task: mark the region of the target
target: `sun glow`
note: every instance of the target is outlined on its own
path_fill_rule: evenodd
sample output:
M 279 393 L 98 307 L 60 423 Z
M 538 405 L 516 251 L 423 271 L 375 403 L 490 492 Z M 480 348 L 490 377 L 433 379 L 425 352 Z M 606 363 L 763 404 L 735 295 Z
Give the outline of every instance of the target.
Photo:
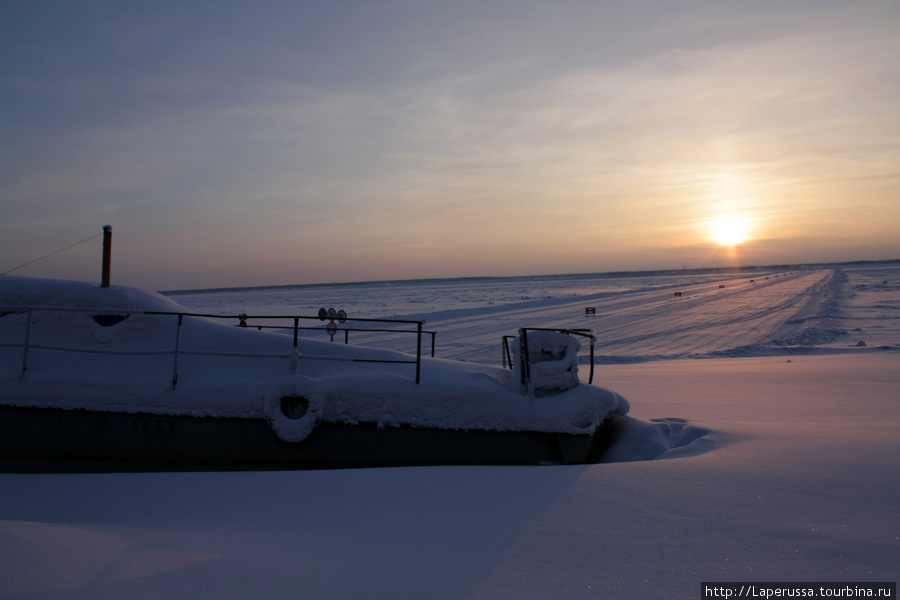
M 739 217 L 731 216 L 724 216 L 712 220 L 710 228 L 711 232 L 711 238 L 718 244 L 726 246 L 734 246 L 744 242 L 748 239 L 749 233 L 747 221 Z

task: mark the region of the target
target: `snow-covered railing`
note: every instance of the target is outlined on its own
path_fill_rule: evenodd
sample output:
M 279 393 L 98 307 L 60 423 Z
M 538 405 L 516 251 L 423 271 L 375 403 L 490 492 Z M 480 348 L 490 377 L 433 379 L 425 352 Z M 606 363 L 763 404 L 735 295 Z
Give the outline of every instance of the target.
M 568 329 L 532 328 L 521 328 L 518 335 L 509 335 L 503 336 L 503 365 L 511 370 L 515 368 L 513 361 L 513 353 L 509 347 L 509 339 L 520 339 L 521 356 L 525 357 L 529 356 L 528 332 L 551 332 L 587 338 L 590 340 L 590 353 L 589 364 L 590 368 L 588 382 L 589 384 L 593 382 L 595 361 L 594 356 L 596 338 L 592 329 Z M 523 384 L 531 380 L 531 371 L 532 365 L 530 360 L 526 359 L 521 361 Z
M 278 316 L 218 315 L 194 313 L 174 312 L 95 307 L 0 306 L 0 317 L 18 313 L 27 313 L 23 343 L 0 343 L 0 347 L 23 347 L 22 366 L 21 371 L 23 375 L 28 371 L 29 350 L 40 350 L 130 356 L 150 356 L 171 354 L 173 358 L 172 375 L 172 387 L 177 386 L 179 374 L 178 361 L 180 355 L 289 359 L 293 368 L 299 355 L 297 351 L 300 329 L 322 329 L 315 327 L 300 327 L 301 320 L 322 320 L 317 316 Z M 52 312 L 77 312 L 94 314 L 99 325 L 106 319 L 111 326 L 133 314 L 165 316 L 176 318 L 176 331 L 173 348 L 160 350 L 138 350 L 83 348 L 34 343 L 31 338 L 33 315 L 35 311 Z M 293 335 L 292 349 L 287 353 L 235 352 L 216 350 L 186 350 L 181 348 L 183 325 L 186 317 L 191 318 L 231 320 L 246 323 L 246 319 L 263 320 L 291 320 L 293 327 L 271 327 L 290 330 Z M 422 338 L 424 321 L 389 319 L 373 319 L 344 317 L 346 321 L 415 325 L 415 329 L 357 329 L 356 331 L 415 333 L 417 339 L 415 360 L 370 359 L 303 355 L 303 359 L 329 360 L 374 363 L 415 364 L 415 382 L 420 383 L 421 370 Z M 335 325 L 331 322 L 326 330 L 333 335 L 332 329 Z M 434 345 L 432 331 L 432 336 L 432 357 Z M 266 326 L 257 326 L 261 329 Z
M 350 332 L 367 333 L 417 333 L 416 331 L 397 329 L 382 329 L 342 327 L 338 330 L 344 333 L 344 344 L 349 345 Z M 245 327 L 255 329 L 261 331 L 265 329 L 276 330 L 293 330 L 293 327 L 280 325 L 239 324 L 238 327 Z M 422 334 L 430 337 L 430 357 L 435 358 L 436 335 L 437 331 L 431 331 L 423 330 Z M 322 327 L 299 327 L 298 329 L 302 331 L 322 331 Z M 251 319 L 256 318 L 247 316 L 246 319 Z M 409 321 L 409 323 L 415 323 L 415 321 Z M 334 336 L 332 335 L 332 342 Z

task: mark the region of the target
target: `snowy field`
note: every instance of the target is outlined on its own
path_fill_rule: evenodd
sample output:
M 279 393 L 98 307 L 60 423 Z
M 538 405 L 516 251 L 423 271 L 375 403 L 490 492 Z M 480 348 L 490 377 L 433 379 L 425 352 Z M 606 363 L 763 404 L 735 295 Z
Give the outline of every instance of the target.
M 592 327 L 598 335 L 596 383 L 622 393 L 632 404 L 621 435 L 602 464 L 586 466 L 401 468 L 298 472 L 0 475 L 0 598 L 453 598 L 698 598 L 701 581 L 896 581 L 900 562 L 900 263 L 855 266 L 618 277 L 584 276 L 233 290 L 171 294 L 175 301 L 199 313 L 314 314 L 321 306 L 345 309 L 351 316 L 425 319 L 436 335 L 436 356 L 500 365 L 500 338 L 522 327 Z M 393 334 L 350 339 L 411 352 L 408 339 Z
M 500 339 L 522 327 L 592 327 L 599 337 L 598 353 L 608 362 L 629 362 L 653 359 L 746 354 L 774 345 L 818 345 L 845 341 L 840 315 L 849 292 L 846 271 L 787 269 L 778 271 L 722 272 L 623 277 L 601 276 L 579 276 L 468 281 L 440 281 L 416 284 L 401 283 L 322 287 L 301 287 L 171 294 L 175 301 L 196 311 L 210 314 L 313 315 L 322 307 L 344 309 L 351 317 L 425 320 L 427 329 L 436 331 L 436 357 L 500 364 Z M 366 343 L 403 350 L 414 350 L 414 346 L 393 334 L 364 338 Z M 876 281 L 881 270 L 865 274 L 859 286 L 887 286 Z M 891 285 L 900 285 L 891 275 L 885 275 Z M 594 316 L 585 314 L 588 307 L 594 308 Z

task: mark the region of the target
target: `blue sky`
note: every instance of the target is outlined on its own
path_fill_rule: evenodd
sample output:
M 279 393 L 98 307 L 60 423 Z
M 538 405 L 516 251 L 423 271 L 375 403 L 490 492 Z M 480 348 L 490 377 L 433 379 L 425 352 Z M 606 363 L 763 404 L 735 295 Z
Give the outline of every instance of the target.
M 110 223 L 114 229 L 113 282 L 162 289 L 479 275 L 512 275 L 900 258 L 900 7 L 893 1 L 483 2 L 54 2 L 6 0 L 0 6 L 0 273 L 91 235 Z M 12 273 L 99 281 L 99 238 Z M 715 243 L 711 227 L 721 216 L 742 222 L 747 239 L 731 248 Z

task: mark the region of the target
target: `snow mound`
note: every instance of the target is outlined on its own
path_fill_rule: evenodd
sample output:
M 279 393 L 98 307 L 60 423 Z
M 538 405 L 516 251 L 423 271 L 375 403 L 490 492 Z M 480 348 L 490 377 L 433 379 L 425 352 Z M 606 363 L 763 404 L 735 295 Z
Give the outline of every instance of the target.
M 581 349 L 581 344 L 575 336 L 553 331 L 535 331 L 524 333 L 520 331 L 520 336 L 514 340 L 512 348 L 514 360 L 513 380 L 525 382 L 535 393 L 556 393 L 574 388 L 579 384 L 578 367 L 579 362 L 578 353 Z
M 607 463 L 641 461 L 697 456 L 713 450 L 719 445 L 710 430 L 692 425 L 687 420 L 679 418 L 664 418 L 652 419 L 648 422 L 629 417 L 625 417 L 616 424 L 615 442 L 605 454 L 601 462 Z
M 25 305 L 30 306 L 75 308 L 96 308 L 102 310 L 127 309 L 149 311 L 187 311 L 183 306 L 160 294 L 132 287 L 114 286 L 103 288 L 84 282 L 20 277 L 7 275 L 0 278 L 0 305 L 7 306 Z

